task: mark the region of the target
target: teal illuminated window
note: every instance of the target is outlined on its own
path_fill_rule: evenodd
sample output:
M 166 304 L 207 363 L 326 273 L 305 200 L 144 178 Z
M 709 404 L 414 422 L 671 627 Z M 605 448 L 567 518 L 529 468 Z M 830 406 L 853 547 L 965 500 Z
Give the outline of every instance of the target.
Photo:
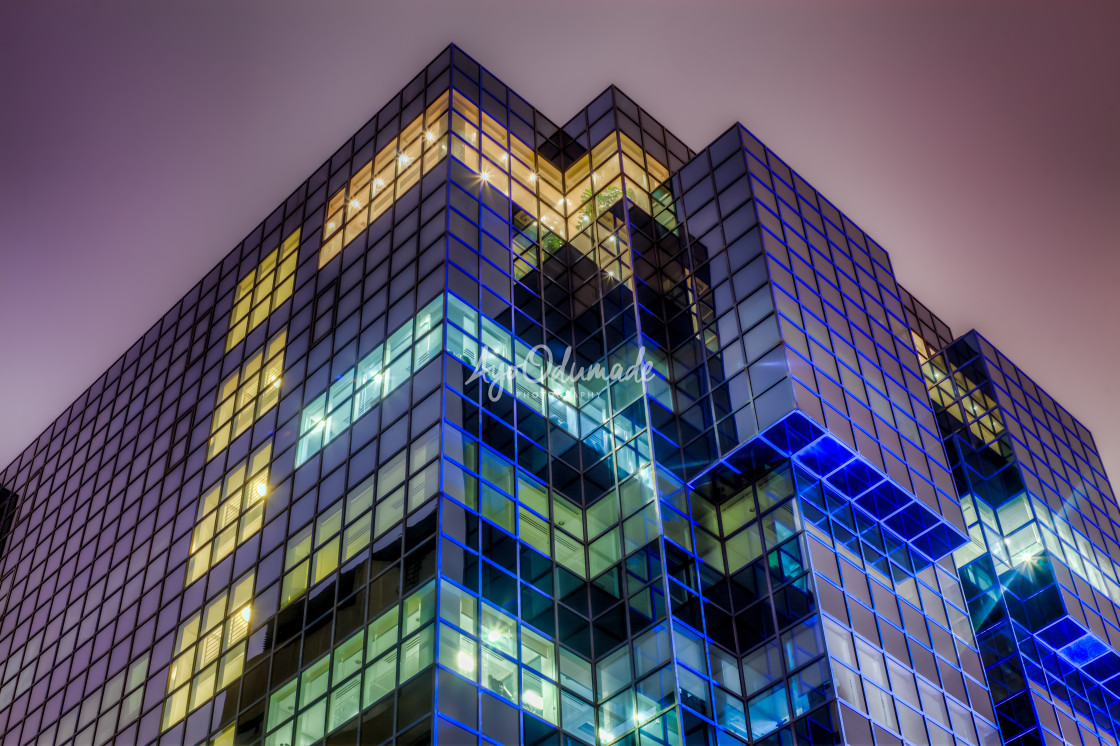
M 269 696 L 266 720 L 268 732 L 265 742 L 266 746 L 314 743 L 345 723 L 362 709 L 368 707 L 432 664 L 434 657 L 435 581 L 425 585 L 404 599 L 403 603 L 388 610 L 370 624 L 339 643 L 333 650 L 302 669 L 298 676 Z
M 401 386 L 412 374 L 436 356 L 443 349 L 442 334 L 443 300 L 441 296 L 427 304 L 414 319 L 393 332 L 386 341 L 360 360 L 356 367 L 346 371 L 324 392 L 311 401 L 302 411 L 295 466 L 301 465 L 328 443 L 350 427 L 351 423 L 365 414 L 383 398 Z
M 566 377 L 557 375 L 563 360 L 552 360 L 552 376 L 548 374 L 547 359 L 538 348 L 531 348 L 495 322 L 450 293 L 447 308 L 448 328 L 447 351 L 470 369 L 480 369 L 486 374 L 492 395 L 505 391 L 543 415 L 574 437 L 578 438 L 601 454 L 611 453 L 618 444 L 625 444 L 615 452 L 620 472 L 633 474 L 652 459 L 648 433 L 643 426 L 622 415 L 612 416 L 606 399 L 613 392 L 617 412 L 641 396 L 640 381 L 607 382 L 593 379 L 590 384 L 572 380 L 571 376 L 578 373 L 591 373 L 595 366 L 589 366 L 585 372 L 565 368 Z M 625 360 L 609 361 L 625 370 L 641 362 L 637 347 L 627 350 Z M 654 383 L 660 381 L 659 365 L 654 364 Z

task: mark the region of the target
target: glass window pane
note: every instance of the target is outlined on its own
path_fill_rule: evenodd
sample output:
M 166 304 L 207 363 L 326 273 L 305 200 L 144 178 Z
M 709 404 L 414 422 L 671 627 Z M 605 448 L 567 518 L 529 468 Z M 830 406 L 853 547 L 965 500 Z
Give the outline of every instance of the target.
M 367 667 L 363 676 L 364 685 L 363 696 L 363 707 L 368 707 L 396 689 L 397 681 L 397 652 L 394 650 L 371 664 Z

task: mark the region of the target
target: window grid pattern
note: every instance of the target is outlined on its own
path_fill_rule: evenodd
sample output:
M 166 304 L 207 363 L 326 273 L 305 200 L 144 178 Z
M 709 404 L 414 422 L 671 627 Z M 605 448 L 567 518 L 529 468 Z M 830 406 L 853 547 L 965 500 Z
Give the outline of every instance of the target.
M 322 230 L 327 190 L 361 149 L 407 107 L 448 90 L 450 49 L 258 227 L 64 413 L 47 434 L 3 472 L 4 493 L 22 497 L 8 533 L 0 577 L 5 602 L 0 641 L 8 662 L 0 687 L 0 726 L 5 741 L 149 742 L 160 734 L 163 716 L 162 693 L 167 687 L 176 626 L 229 583 L 183 586 L 203 484 L 214 484 L 228 469 L 277 433 L 270 477 L 272 484 L 263 530 L 210 572 L 264 561 L 263 589 L 257 598 L 247 677 L 272 655 L 275 639 L 266 646 L 264 634 L 277 621 L 269 553 L 275 549 L 278 521 L 288 524 L 293 491 L 292 466 L 295 443 L 283 434 L 299 430 L 290 403 L 302 395 L 304 374 L 313 380 L 323 362 L 323 347 L 310 353 L 319 307 L 337 311 L 344 328 L 330 338 L 342 348 L 356 337 L 334 303 L 316 304 L 334 278 L 317 272 L 317 257 L 300 250 L 291 302 L 274 307 L 268 320 L 247 334 L 248 349 L 256 349 L 285 327 L 292 343 L 284 356 L 285 366 L 295 371 L 292 390 L 259 418 L 252 434 L 209 456 L 210 426 L 223 370 L 244 355 L 237 347 L 223 354 L 238 283 L 260 264 L 262 254 L 302 227 L 302 235 L 316 235 Z M 168 731 L 166 738 L 206 741 L 213 705 L 210 700 Z M 370 255 L 369 292 L 388 291 L 388 242 Z M 387 311 L 373 302 L 364 309 L 364 333 L 376 336 Z M 417 237 L 421 214 L 413 210 L 413 233 L 399 233 L 401 240 Z M 353 273 L 336 288 L 354 288 Z M 424 212 L 431 226 L 440 207 Z M 420 265 L 411 254 L 413 278 Z
M 1100 734 L 1114 734 L 1120 724 L 1120 713 L 1110 711 L 1118 686 L 1116 669 L 1120 661 L 1120 586 L 1117 582 L 1117 506 L 1088 431 L 977 332 L 969 332 L 930 358 L 924 369 L 961 492 L 972 542 L 955 552 L 978 636 L 982 642 L 990 679 L 1002 682 L 993 691 L 1005 741 L 1029 736 L 1041 728 L 1053 735 L 1078 732 L 1058 724 L 1054 701 L 1067 703 L 1064 710 L 1089 719 Z
M 219 594 L 202 609 L 180 625 L 175 641 L 174 658 L 170 668 L 167 686 L 168 696 L 163 709 L 163 730 L 171 727 L 240 677 L 242 673 L 245 653 L 244 640 L 252 618 L 252 599 L 254 574 L 250 573 L 232 584 L 231 590 Z
M 241 368 L 226 379 L 219 390 L 212 419 L 208 454 L 211 459 L 225 448 L 230 442 L 249 430 L 255 421 L 279 402 L 284 362 L 285 331 L 281 331 L 269 340 L 268 344 L 255 351 Z
M 919 367 L 949 342 L 949 330 L 895 283 L 887 254 L 739 126 L 696 155 L 613 86 L 566 124 L 554 125 L 454 46 L 437 57 L 98 380 L 0 477 L 4 550 L 0 563 L 0 739 L 14 743 L 264 743 L 329 742 L 655 744 L 985 743 L 995 731 L 985 674 L 1001 697 L 1008 677 L 980 665 L 1003 639 L 971 636 L 972 577 L 957 578 L 948 555 L 966 530 Z M 1110 494 L 1090 438 L 1021 378 L 1014 407 L 992 391 L 951 400 L 983 446 L 1018 437 L 1011 451 L 1086 519 L 1052 505 L 1045 487 L 1028 507 L 1040 532 L 1051 523 L 1067 564 L 1096 558 L 1054 584 L 1104 615 L 1095 580 L 1110 588 L 1104 523 Z M 1113 742 L 1096 693 L 1036 675 L 1001 723 L 1030 710 L 1049 734 Z M 581 366 L 652 362 L 652 379 L 561 386 L 510 366 L 539 344 Z M 934 517 L 937 531 L 905 519 L 900 493 Z M 1062 493 L 1075 464 L 1098 491 Z M 316 436 L 314 415 L 332 424 L 329 436 Z M 989 398 L 1019 418 L 992 417 Z M 992 523 L 974 499 L 975 526 Z M 1033 650 L 1019 667 L 1047 665 Z M 486 353 L 485 378 L 470 375 Z M 1007 526 L 1027 514 L 1009 507 Z
M 877 738 L 899 738 L 913 744 L 958 742 L 984 744 L 997 737 L 995 717 L 960 583 L 953 569 L 935 563 L 913 574 L 889 576 L 875 567 L 883 545 L 869 535 L 874 526 L 850 524 L 842 512 L 829 516 L 814 505 L 829 487 L 807 474 L 797 480 L 808 526 L 807 544 L 825 619 L 824 624 L 836 690 L 844 703 L 860 713 L 843 712 L 847 737 L 857 743 L 857 734 L 875 732 Z
M 199 504 L 197 522 L 191 537 L 191 557 L 188 565 L 186 581 L 188 585 L 199 579 L 223 559 L 260 530 L 263 520 L 265 504 L 269 490 L 268 464 L 271 458 L 271 442 L 266 442 L 247 459 L 237 464 L 223 480 L 218 482 L 206 492 Z
M 656 702 L 673 702 L 672 686 L 674 668 L 654 673 L 640 687 L 620 692 L 616 689 L 607 689 L 599 699 L 607 699 L 598 709 L 599 738 L 607 742 L 625 734 L 635 726 L 641 724 L 644 729 L 652 727 L 664 728 L 667 733 L 676 733 L 668 721 L 661 722 L 664 716 Z M 511 476 L 502 476 L 502 469 L 495 470 L 493 466 L 487 469 L 491 477 L 485 479 L 468 472 L 453 461 L 448 461 L 445 471 L 445 488 L 448 494 L 455 497 L 473 510 L 478 503 L 478 492 L 487 490 L 504 495 L 504 489 L 494 486 L 498 484 L 511 484 Z M 823 686 L 823 671 L 817 666 L 812 671 L 805 669 L 797 679 L 797 698 L 795 702 L 795 717 L 803 715 L 824 700 L 821 690 Z M 587 714 L 592 711 L 590 703 L 581 702 L 575 691 L 561 690 L 564 715 L 564 727 L 572 736 L 587 737 L 586 730 L 589 726 Z M 639 669 L 637 674 L 632 674 L 628 658 L 622 661 L 628 651 L 624 648 L 609 656 L 607 662 L 596 665 L 599 680 L 614 679 L 624 682 L 630 682 L 658 666 L 656 660 L 651 664 L 651 668 Z M 712 697 L 705 686 L 697 686 L 697 670 L 702 669 L 707 676 L 707 661 L 700 665 L 699 661 L 707 658 L 697 659 L 693 657 L 687 666 L 682 665 L 676 676 L 688 681 L 688 698 L 702 711 L 708 711 L 710 717 L 710 704 Z M 745 734 L 746 706 L 744 702 L 728 695 L 725 690 L 719 689 L 713 695 L 719 703 L 723 723 L 738 729 L 736 733 Z M 666 504 L 661 504 L 661 523 L 664 527 L 666 539 L 681 543 L 685 547 L 692 548 L 692 536 L 688 528 L 681 528 L 687 525 L 682 516 Z M 767 691 L 764 697 L 760 697 L 755 703 L 755 729 L 767 734 L 775 727 L 786 724 L 788 717 L 780 722 L 768 720 L 778 706 L 775 692 Z M 503 510 L 504 499 L 496 504 L 491 500 L 491 507 L 480 505 L 478 511 L 488 520 L 483 524 L 489 527 L 489 521 L 507 531 L 513 531 L 513 516 L 512 505 Z M 743 565 L 743 553 L 749 560 L 755 557 L 749 548 L 756 544 L 762 549 L 762 541 L 758 537 L 756 524 L 754 530 L 756 539 L 754 543 L 749 540 L 749 530 L 735 534 L 736 541 L 728 551 L 734 563 L 731 567 L 737 570 Z M 526 524 L 523 519 L 527 515 L 537 516 L 531 511 L 525 511 L 525 505 L 519 505 L 521 519 L 520 532 L 523 543 L 522 556 L 522 568 L 527 558 L 548 557 L 548 552 L 534 542 L 534 531 L 526 531 Z M 660 605 L 658 598 L 664 598 L 664 591 L 655 585 L 645 589 L 631 601 L 635 613 L 640 609 L 654 617 L 658 616 L 654 610 Z M 534 491 L 532 479 L 519 473 L 517 480 L 519 484 L 519 502 L 541 504 L 539 498 L 533 496 Z M 775 521 L 772 515 L 767 517 L 766 526 L 778 535 L 771 541 L 778 542 L 793 535 L 790 528 L 776 528 L 785 524 L 780 521 Z M 715 567 L 723 568 L 728 566 L 719 550 L 719 541 L 713 535 L 700 531 L 710 537 L 706 544 L 716 541 L 716 553 L 712 555 L 710 548 L 706 546 L 706 558 L 710 561 L 718 557 Z M 574 563 L 571 556 L 557 557 L 557 567 L 570 571 L 577 571 L 583 567 L 581 558 Z M 540 598 L 551 594 L 550 584 L 540 587 L 541 578 L 533 581 L 532 598 Z M 736 665 L 734 655 L 711 649 L 713 657 L 729 662 L 732 666 Z M 681 625 L 682 642 L 686 637 L 694 645 L 699 644 L 700 637 Z M 630 543 L 631 532 L 627 531 L 626 551 L 641 550 L 648 541 Z M 600 500 L 588 510 L 588 521 L 593 512 L 601 514 L 609 502 Z M 773 559 L 779 567 L 784 564 L 796 568 L 798 559 L 785 560 Z M 741 691 L 741 685 L 738 681 L 738 674 L 733 678 L 727 678 L 728 686 L 734 686 L 736 691 Z M 586 696 L 595 697 L 590 692 L 594 679 L 588 671 Z M 553 514 L 553 523 L 571 524 L 571 517 L 565 514 L 559 522 Z M 740 518 L 738 513 L 730 512 L 727 517 L 733 526 Z M 464 445 L 446 446 L 446 450 L 459 452 Z M 597 578 L 607 588 L 610 575 Z M 669 691 L 664 688 L 666 671 L 669 675 Z M 788 549 L 775 551 L 774 557 L 781 557 Z M 453 311 L 448 318 L 455 319 L 462 311 Z M 459 487 L 463 482 L 463 475 L 467 475 L 466 487 Z M 633 565 L 638 556 L 630 559 L 627 565 Z M 652 513 L 652 523 L 656 526 L 656 513 Z M 527 554 L 530 546 L 539 551 Z M 476 579 L 463 580 L 472 586 Z M 578 661 L 575 655 L 569 654 L 571 661 Z M 626 521 L 626 528 L 631 530 L 631 522 Z M 659 693 L 653 696 L 655 683 Z M 632 487 L 640 486 L 642 482 L 632 483 Z M 487 449 L 482 449 L 483 456 L 487 456 Z M 471 454 L 475 452 L 467 448 L 466 453 Z M 451 508 L 445 505 L 445 514 Z M 651 536 L 656 538 L 657 528 Z M 824 718 L 827 723 L 830 719 L 825 714 Z M 468 566 L 477 562 L 467 561 Z M 448 471 L 456 476 L 448 477 Z M 591 573 L 593 577 L 601 569 Z M 666 651 L 670 645 L 662 645 Z M 699 704 L 708 701 L 708 706 Z M 593 727 L 591 733 L 593 738 L 595 731 Z M 801 556 L 794 550 L 795 557 Z M 476 454 L 466 458 L 476 458 Z M 530 402 L 535 399 L 526 397 Z M 820 719 L 821 713 L 815 715 Z M 681 696 L 685 696 L 683 688 Z M 726 674 L 720 674 L 721 679 Z
M 294 286 L 294 274 L 298 257 L 300 231 L 298 227 L 279 247 L 267 254 L 258 267 L 249 272 L 237 286 L 225 347 L 227 353 L 246 337 L 248 333 L 262 324 L 275 309 L 291 297 Z
M 324 266 L 362 233 L 368 225 L 390 209 L 395 201 L 419 182 L 420 177 L 431 170 L 447 153 L 448 94 L 444 94 L 426 108 L 424 114 L 403 127 L 399 135 L 393 138 L 368 162 L 333 196 L 328 204 L 319 257 L 319 267 Z
M 434 627 L 429 624 L 435 617 L 435 583 L 429 583 L 374 620 L 367 628 L 357 631 L 331 651 L 302 669 L 297 676 L 269 696 L 266 719 L 267 736 L 264 743 L 268 746 L 297 743 L 314 743 L 352 719 L 361 709 L 368 709 L 432 664 L 434 653 Z
M 887 253 L 751 135 L 740 128 L 744 151 L 732 158 L 744 157 L 761 231 L 760 236 L 798 406 L 934 512 L 947 517 L 958 529 L 963 527 L 928 396 Z M 705 183 L 688 181 L 696 162 L 680 173 L 686 216 L 689 202 L 704 203 Z M 722 165 L 724 172 L 739 170 L 733 161 Z
M 441 326 L 443 299 L 437 298 L 420 311 L 416 318 L 404 324 L 390 335 L 384 345 L 379 345 L 360 360 L 357 366 L 342 373 L 327 390 L 313 400 L 302 412 L 296 462 L 298 467 L 368 411 L 383 398 L 405 383 L 414 370 L 419 370 L 443 348 L 443 331 Z

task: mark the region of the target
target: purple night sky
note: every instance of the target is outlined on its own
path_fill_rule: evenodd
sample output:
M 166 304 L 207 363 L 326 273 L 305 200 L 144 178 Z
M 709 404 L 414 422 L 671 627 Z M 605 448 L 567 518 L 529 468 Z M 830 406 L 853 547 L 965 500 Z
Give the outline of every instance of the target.
M 1107 467 L 1120 480 L 1120 347 L 1114 337 L 1120 306 L 1120 4 L 911 2 L 671 3 L 648 0 L 541 2 L 295 2 L 291 0 L 60 3 L 53 0 L 0 7 L 0 423 L 0 466 L 7 464 L 224 255 L 449 42 L 454 41 L 551 118 L 561 123 L 613 82 L 696 150 L 740 120 L 890 252 L 899 280 L 960 333 L 975 326 L 1093 431 Z

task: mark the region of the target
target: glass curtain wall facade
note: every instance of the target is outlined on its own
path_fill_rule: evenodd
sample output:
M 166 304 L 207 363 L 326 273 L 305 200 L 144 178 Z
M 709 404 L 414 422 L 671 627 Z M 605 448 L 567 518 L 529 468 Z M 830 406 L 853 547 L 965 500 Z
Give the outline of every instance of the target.
M 923 367 L 969 528 L 970 542 L 954 554 L 1006 743 L 1114 743 L 1120 720 L 1120 628 L 1117 529 L 1120 512 L 1090 432 L 979 333 L 972 331 L 953 341 L 939 320 L 916 333 Z M 932 315 L 911 299 L 914 314 Z
M 694 153 L 613 86 L 562 127 L 550 122 L 455 46 L 440 55 L 177 304 L 0 476 L 0 729 L 4 743 L 329 744 L 943 744 L 1116 743 L 1117 507 L 1089 432 L 975 332 L 958 338 L 897 283 L 887 253 L 739 124 Z

